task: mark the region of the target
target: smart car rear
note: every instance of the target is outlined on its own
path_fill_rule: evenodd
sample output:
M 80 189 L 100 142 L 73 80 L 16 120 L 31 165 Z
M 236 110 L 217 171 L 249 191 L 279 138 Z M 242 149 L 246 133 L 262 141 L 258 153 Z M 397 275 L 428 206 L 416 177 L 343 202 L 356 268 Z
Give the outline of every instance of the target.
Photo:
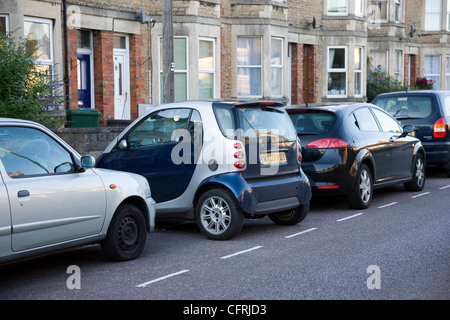
M 97 166 L 134 172 L 145 176 L 154 190 L 153 196 L 157 204 L 157 218 L 182 218 L 195 219 L 201 231 L 209 238 L 219 240 L 228 239 L 240 232 L 245 218 L 258 218 L 268 215 L 275 222 L 281 224 L 295 224 L 304 219 L 308 212 L 311 193 L 309 182 L 300 167 L 301 148 L 291 121 L 281 104 L 264 101 L 189 101 L 158 106 L 126 128 L 97 161 Z

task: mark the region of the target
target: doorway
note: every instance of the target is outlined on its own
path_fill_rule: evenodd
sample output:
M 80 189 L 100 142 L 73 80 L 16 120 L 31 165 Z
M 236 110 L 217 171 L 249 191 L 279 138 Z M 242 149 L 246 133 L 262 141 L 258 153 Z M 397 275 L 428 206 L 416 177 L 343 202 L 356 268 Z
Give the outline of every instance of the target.
M 120 46 L 119 48 L 115 47 L 113 50 L 114 76 L 114 120 L 130 120 L 131 115 L 130 110 L 130 90 L 129 67 L 127 44 L 127 37 L 117 37 L 122 38 L 119 42 Z

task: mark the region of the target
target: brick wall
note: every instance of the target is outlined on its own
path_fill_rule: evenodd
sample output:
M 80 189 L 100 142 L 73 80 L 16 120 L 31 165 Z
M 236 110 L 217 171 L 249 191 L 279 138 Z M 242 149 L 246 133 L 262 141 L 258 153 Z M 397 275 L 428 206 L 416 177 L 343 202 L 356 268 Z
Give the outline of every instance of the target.
M 94 77 L 95 101 L 96 109 L 100 111 L 102 115 L 99 120 L 99 126 L 106 126 L 107 120 L 114 119 L 114 86 L 113 53 L 113 41 L 112 37 L 113 33 L 110 31 L 94 31 L 93 41 L 94 47 Z

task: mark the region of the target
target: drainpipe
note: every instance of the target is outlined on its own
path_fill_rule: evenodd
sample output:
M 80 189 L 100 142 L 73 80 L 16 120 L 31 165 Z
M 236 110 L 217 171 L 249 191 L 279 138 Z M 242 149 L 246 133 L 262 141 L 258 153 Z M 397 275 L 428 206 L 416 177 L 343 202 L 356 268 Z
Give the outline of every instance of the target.
M 70 90 L 69 83 L 69 77 L 68 72 L 69 74 L 68 55 L 68 43 L 67 22 L 67 7 L 66 0 L 63 0 L 63 21 L 64 43 L 64 78 L 63 80 L 65 88 L 64 87 L 65 95 L 65 106 L 66 110 L 70 109 L 70 102 L 69 97 L 70 99 L 69 88 Z

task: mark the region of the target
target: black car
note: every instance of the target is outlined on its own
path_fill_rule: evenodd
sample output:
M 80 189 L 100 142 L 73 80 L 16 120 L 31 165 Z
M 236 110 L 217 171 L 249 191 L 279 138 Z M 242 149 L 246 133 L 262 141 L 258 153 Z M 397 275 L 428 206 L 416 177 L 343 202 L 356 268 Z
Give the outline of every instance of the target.
M 313 196 L 345 196 L 350 207 L 356 209 L 368 208 L 372 200 L 374 189 L 402 182 L 407 190 L 418 191 L 423 189 L 425 182 L 425 152 L 420 140 L 410 135 L 415 128 L 409 124 L 404 127 L 388 113 L 375 105 L 366 103 L 357 104 L 334 106 L 291 106 L 286 109 L 292 120 L 301 141 L 302 153 L 302 167 L 311 184 Z
M 437 165 L 441 166 L 445 169 L 447 176 L 450 176 L 450 91 L 425 90 L 421 91 L 395 92 L 382 94 L 375 97 L 373 103 L 384 109 L 392 115 L 404 125 L 408 124 L 415 126 L 415 136 L 421 140 L 427 154 L 426 163 L 432 165 Z

